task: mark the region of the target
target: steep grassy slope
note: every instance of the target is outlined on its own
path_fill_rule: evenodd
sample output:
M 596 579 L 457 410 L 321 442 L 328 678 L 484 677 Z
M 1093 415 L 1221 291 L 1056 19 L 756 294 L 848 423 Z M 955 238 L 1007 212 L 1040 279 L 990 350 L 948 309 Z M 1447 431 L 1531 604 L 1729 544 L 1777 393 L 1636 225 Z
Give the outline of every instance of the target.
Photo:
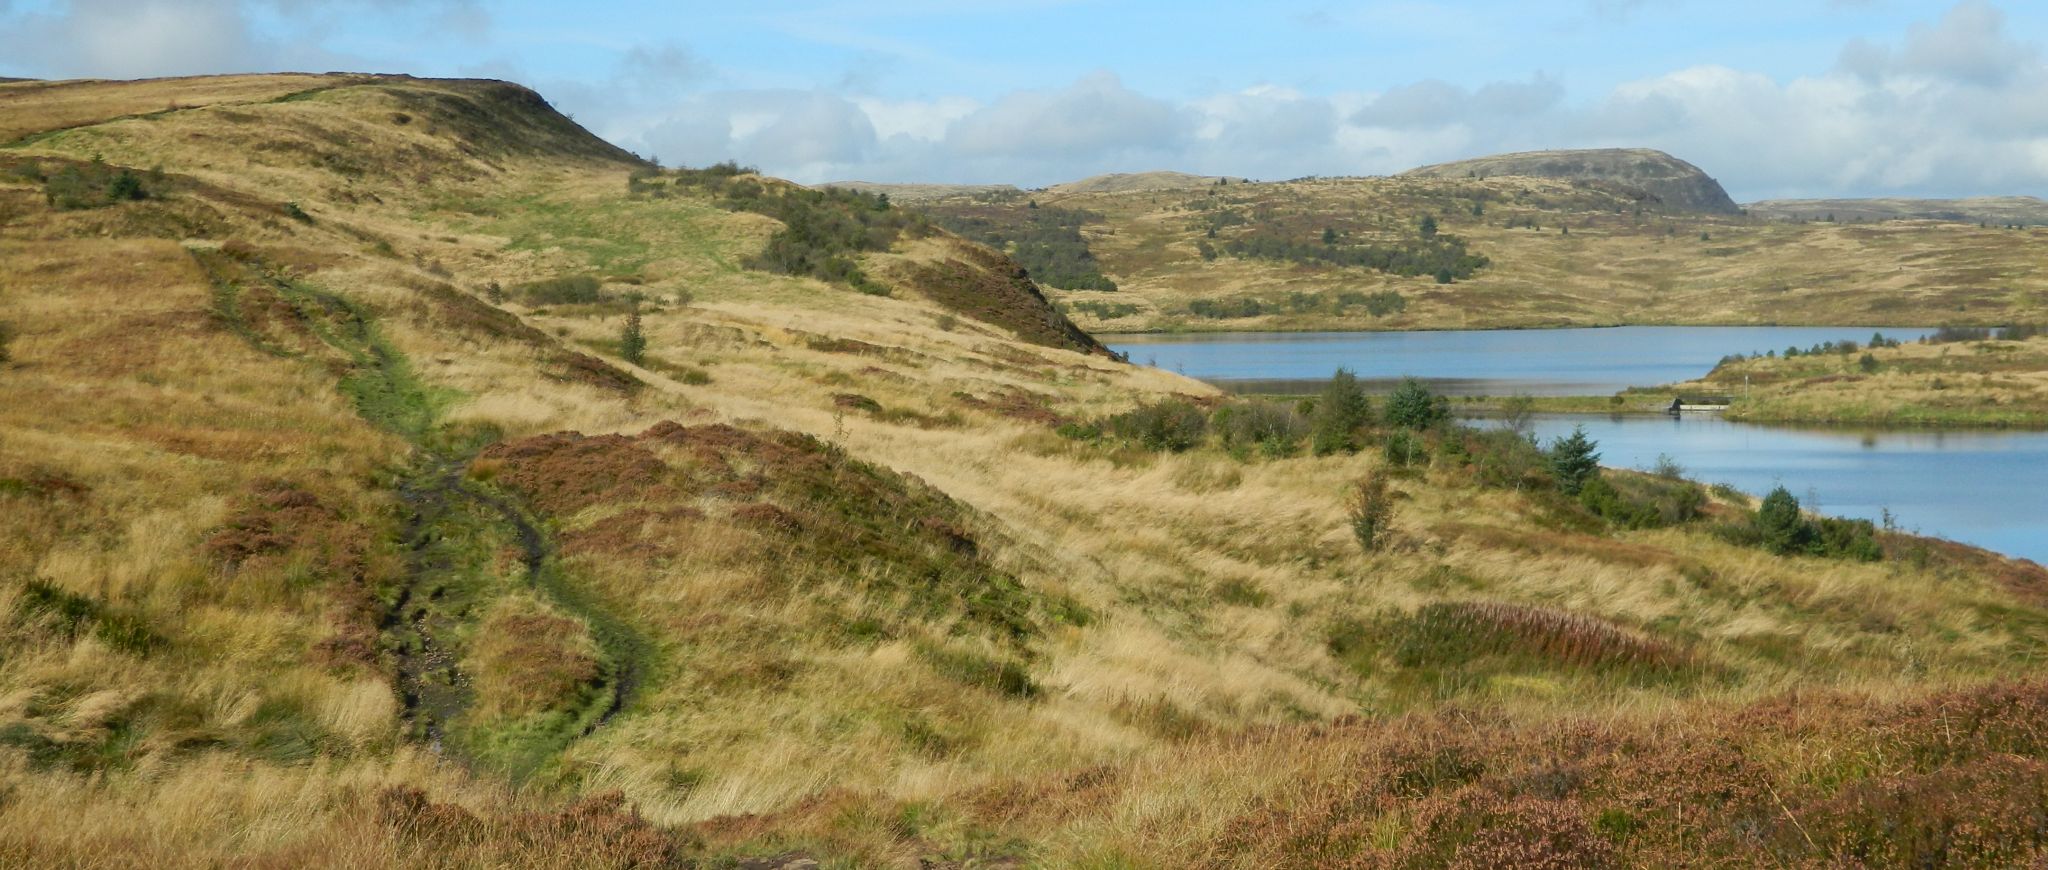
M 0 321 L 14 329 L 0 390 L 0 864 L 34 866 L 679 866 L 690 860 L 773 867 L 804 855 L 848 865 L 1481 865 L 1519 857 L 1498 830 L 1540 832 L 1559 861 L 1760 863 L 1901 855 L 1900 824 L 1944 843 L 1946 861 L 1995 864 L 2040 845 L 2010 812 L 2048 782 L 2025 712 L 2041 692 L 2023 678 L 2048 635 L 2042 570 L 1951 545 L 1886 534 L 1875 562 L 1771 555 L 1744 537 L 1747 502 L 1722 496 L 1663 520 L 1614 508 L 1696 489 L 1617 473 L 1601 500 L 1570 497 L 1522 442 L 1451 430 L 1342 429 L 1349 450 L 1306 456 L 1292 409 L 1228 405 L 1202 384 L 1112 361 L 1042 308 L 1002 255 L 903 222 L 754 201 L 780 181 L 651 172 L 507 84 L 335 78 L 288 101 L 244 101 L 81 123 L 0 152 Z M 796 226 L 848 226 L 897 230 L 838 250 L 869 284 L 764 260 Z M 1363 551 L 1345 505 L 1362 475 L 1386 484 L 1375 550 Z M 648 347 L 630 363 L 620 339 L 636 306 Z M 1215 428 L 1158 448 L 1158 424 Z M 1824 691 L 1829 714 L 1796 715 L 1797 699 Z
M 1084 326 L 1095 332 L 1173 329 L 1420 329 L 1635 324 L 1992 324 L 2039 319 L 2048 304 L 2048 275 L 2036 253 L 2048 230 L 1930 221 L 1800 223 L 1754 217 L 1665 210 L 1616 185 L 1521 177 L 1433 178 L 1406 176 L 1239 184 L 1183 191 L 1033 195 L 1039 205 L 1100 214 L 1083 229 L 1093 256 L 1118 292 L 1055 292 L 1054 297 Z M 1233 256 L 1231 242 L 1274 239 L 1315 254 L 1412 245 L 1426 216 L 1489 264 L 1447 285 L 1431 270 L 1409 276 L 1307 259 Z M 962 199 L 923 206 L 938 210 L 1024 209 L 1028 202 Z M 1362 296 L 1391 291 L 1402 298 L 1398 312 L 1363 305 Z

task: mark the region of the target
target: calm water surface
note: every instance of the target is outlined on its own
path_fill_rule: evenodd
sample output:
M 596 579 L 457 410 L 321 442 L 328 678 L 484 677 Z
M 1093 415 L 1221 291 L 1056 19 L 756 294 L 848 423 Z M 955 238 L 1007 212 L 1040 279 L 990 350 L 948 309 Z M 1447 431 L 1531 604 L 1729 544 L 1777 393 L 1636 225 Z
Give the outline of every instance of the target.
M 1456 395 L 1604 395 L 1633 386 L 1652 386 L 1694 379 L 1708 373 L 1723 356 L 1846 340 L 1867 342 L 1875 331 L 1910 341 L 1932 331 L 1917 328 L 1867 327 L 1628 327 L 1580 329 L 1351 333 L 1238 333 L 1111 336 L 1108 344 L 1134 361 L 1229 386 L 1251 382 L 1301 382 L 1326 380 L 1340 365 L 1369 381 L 1388 381 L 1411 375 L 1431 381 L 1440 392 Z
M 1563 415 L 1538 417 L 1535 433 L 1546 442 L 1582 424 L 1600 445 L 1604 465 L 1648 469 L 1661 453 L 1673 457 L 1694 478 L 1760 494 L 1782 483 L 1808 506 L 1836 515 L 1878 520 L 1887 509 L 1902 529 L 1946 537 L 2048 564 L 2048 432 L 1806 429 L 1732 423 L 1710 414 L 1680 417 Z M 1875 331 L 1911 341 L 1929 330 L 1886 327 L 1798 328 L 1631 327 L 1602 329 L 1409 333 L 1237 334 L 1119 337 L 1111 345 L 1133 359 L 1219 383 L 1322 381 L 1341 365 L 1372 381 L 1419 376 L 1449 393 L 1584 395 L 1688 380 L 1705 374 L 1723 355 L 1851 339 L 1865 343 Z
M 1830 514 L 1876 520 L 1888 509 L 1900 528 L 1965 542 L 2048 564 L 2048 432 L 1918 430 L 1867 432 L 1839 429 L 1803 429 L 1733 423 L 1708 413 L 1678 417 L 1644 416 L 1538 415 L 1534 432 L 1545 444 L 1581 425 L 1598 444 L 1604 466 L 1649 469 L 1663 453 L 1684 465 L 1688 476 L 1706 483 L 1725 483 L 1758 495 L 1782 484 L 1806 505 Z

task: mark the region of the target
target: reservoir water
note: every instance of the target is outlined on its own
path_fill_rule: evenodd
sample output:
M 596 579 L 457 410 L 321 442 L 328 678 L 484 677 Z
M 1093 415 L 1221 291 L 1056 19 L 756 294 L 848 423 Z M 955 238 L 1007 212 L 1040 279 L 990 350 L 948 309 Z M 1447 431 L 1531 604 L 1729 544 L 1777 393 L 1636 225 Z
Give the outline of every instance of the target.
M 1807 507 L 1834 515 L 1879 520 L 1888 509 L 1901 530 L 1931 534 L 2048 564 L 2048 432 L 1806 429 L 1729 422 L 1713 414 L 1674 416 L 1538 415 L 1533 433 L 1545 444 L 1581 425 L 1598 444 L 1604 466 L 1651 469 L 1660 454 L 1672 457 L 1686 469 L 1687 476 L 1705 483 L 1726 483 L 1756 495 L 1782 484 Z
M 1134 361 L 1226 386 L 1283 391 L 1326 379 L 1341 365 L 1369 382 L 1386 382 L 1412 375 L 1429 381 L 1439 392 L 1452 395 L 1604 395 L 1633 386 L 1652 386 L 1688 380 L 1707 374 L 1724 355 L 1810 347 L 1828 341 L 1868 342 L 1874 332 L 1911 341 L 1932 331 L 1924 328 L 1867 327 L 1627 327 L 1578 329 L 1347 333 L 1218 333 L 1109 336 L 1108 344 Z
M 1919 429 L 1876 431 L 1736 424 L 1705 413 L 1677 418 L 1663 416 L 1543 415 L 1535 420 L 1535 435 L 1546 443 L 1582 424 L 1599 444 L 1605 466 L 1647 468 L 1667 454 L 1701 482 L 1729 484 L 1757 495 L 1783 484 L 1809 507 L 1840 516 L 1880 519 L 1887 510 L 1900 528 L 1969 543 L 2048 564 L 2048 432 Z M 1415 375 L 1452 394 L 1586 395 L 1693 379 L 1707 373 L 1723 355 L 1849 339 L 1866 342 L 1874 331 L 1912 341 L 1929 330 L 1886 327 L 1790 328 L 1637 327 L 1605 329 L 1407 333 L 1211 334 L 1188 336 L 1118 336 L 1111 346 L 1133 359 L 1225 385 L 1306 388 L 1343 366 L 1374 382 Z

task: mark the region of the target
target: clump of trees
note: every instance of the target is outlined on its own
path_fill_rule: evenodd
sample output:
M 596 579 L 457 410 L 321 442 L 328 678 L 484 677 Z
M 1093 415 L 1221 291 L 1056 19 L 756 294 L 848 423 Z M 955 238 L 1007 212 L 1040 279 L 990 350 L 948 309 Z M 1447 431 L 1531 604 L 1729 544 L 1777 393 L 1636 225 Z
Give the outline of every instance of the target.
M 1396 290 L 1382 290 L 1369 293 L 1356 291 L 1322 292 L 1291 292 L 1280 300 L 1265 300 L 1248 296 L 1191 300 L 1186 307 L 1189 314 L 1207 319 L 1232 319 L 1285 314 L 1329 314 L 1342 316 L 1361 306 L 1373 317 L 1378 318 L 1405 311 L 1408 301 Z
M 926 209 L 936 224 L 958 234 L 1006 251 L 1040 284 L 1072 290 L 1117 291 L 1115 282 L 1103 274 L 1080 229 L 1088 222 L 1100 222 L 1102 215 L 1088 211 L 1050 207 L 995 209 L 981 206 L 955 207 L 934 206 Z
M 529 305 L 551 305 L 594 304 L 601 300 L 601 282 L 596 277 L 588 275 L 571 275 L 514 284 L 510 292 Z
M 1232 239 L 1222 245 L 1221 253 L 1240 259 L 1259 259 L 1360 268 L 1407 277 L 1448 275 L 1453 280 L 1468 278 L 1491 263 L 1484 255 L 1471 253 L 1463 239 L 1451 235 L 1434 233 L 1417 241 L 1395 244 L 1327 245 L 1316 242 L 1297 242 L 1273 234 L 1260 232 Z
M 782 274 L 806 276 L 841 284 L 870 295 L 888 295 L 888 288 L 868 277 L 857 262 L 862 252 L 888 250 L 902 234 L 920 237 L 930 232 L 930 218 L 892 206 L 886 196 L 836 188 L 818 190 L 764 182 L 755 177 L 756 170 L 728 162 L 697 170 L 685 169 L 662 173 L 678 186 L 694 187 L 715 196 L 725 209 L 763 214 L 784 223 L 760 254 L 747 261 L 747 267 Z
M 1140 306 L 1128 303 L 1114 303 L 1084 300 L 1071 303 L 1067 307 L 1072 310 L 1084 312 L 1102 320 L 1117 319 L 1133 315 L 1141 311 Z

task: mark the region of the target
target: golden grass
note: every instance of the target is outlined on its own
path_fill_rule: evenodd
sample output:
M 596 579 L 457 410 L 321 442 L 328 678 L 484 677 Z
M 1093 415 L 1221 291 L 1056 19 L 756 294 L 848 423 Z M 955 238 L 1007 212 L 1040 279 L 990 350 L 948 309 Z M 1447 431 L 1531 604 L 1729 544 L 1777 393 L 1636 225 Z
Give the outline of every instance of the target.
M 647 640 L 644 680 L 625 711 L 569 746 L 519 794 L 487 769 L 467 770 L 407 738 L 390 668 L 328 655 L 364 604 L 350 589 L 387 590 L 407 568 L 399 477 L 412 448 L 363 420 L 337 387 L 333 355 L 270 356 L 216 318 L 215 289 L 185 246 L 218 247 L 229 239 L 67 238 L 81 223 L 37 208 L 0 227 L 0 319 L 20 327 L 13 363 L 0 367 L 0 480 L 0 552 L 0 733 L 9 797 L 0 821 L 0 863 L 190 866 L 330 860 L 362 864 L 575 864 L 574 838 L 518 839 L 571 797 L 615 789 L 652 822 L 742 831 L 716 847 L 770 852 L 815 838 L 845 845 L 854 863 L 906 863 L 963 843 L 1052 863 L 1176 864 L 1261 795 L 1286 794 L 1298 769 L 1335 763 L 1283 735 L 1343 717 L 1434 711 L 1391 671 L 1359 670 L 1331 653 L 1337 621 L 1398 616 L 1436 602 L 1502 602 L 1597 618 L 1696 656 L 1729 676 L 1682 686 L 1608 686 L 1553 672 L 1497 676 L 1443 698 L 1536 730 L 1562 714 L 1625 721 L 1752 702 L 1783 691 L 1845 686 L 1891 698 L 2027 672 L 2048 620 L 1986 570 L 1775 559 L 1691 528 L 1597 536 L 1544 528 L 1541 506 L 1439 467 L 1399 478 L 1389 546 L 1360 554 L 1343 519 L 1344 483 L 1380 466 L 1371 455 L 1238 462 L 1214 449 L 1160 456 L 1071 442 L 979 398 L 1027 392 L 1067 418 L 1096 418 L 1146 398 L 1216 393 L 1172 374 L 1022 342 L 907 293 L 889 299 L 737 268 L 773 225 L 687 198 L 628 200 L 625 166 L 531 156 L 479 161 L 413 124 L 393 125 L 385 82 L 286 103 L 173 113 L 155 121 L 118 121 L 39 140 L 31 153 L 163 166 L 258 198 L 303 202 L 312 224 L 222 210 L 238 249 L 359 306 L 460 424 L 491 424 L 507 441 L 559 431 L 638 434 L 663 421 L 801 432 L 941 492 L 990 565 L 1042 600 L 1070 600 L 1087 613 L 1015 642 L 965 630 L 959 608 L 909 619 L 916 596 L 857 592 L 873 565 L 800 582 L 810 541 L 763 549 L 761 533 L 681 518 L 737 509 L 703 492 L 634 495 L 541 517 L 570 588 Z M 488 709 L 518 716 L 588 677 L 591 620 L 521 591 L 476 614 L 470 662 Z M 622 306 L 505 306 L 528 331 L 479 315 L 487 285 L 586 272 L 648 295 L 646 387 L 630 393 L 550 375 L 565 347 L 615 359 Z M 341 571 L 301 541 L 230 566 L 210 543 L 279 479 L 318 495 L 325 540 L 364 542 Z M 442 851 L 379 814 L 380 793 L 407 784 L 475 813 L 488 833 Z M 24 616 L 32 579 L 142 621 L 163 641 L 141 653 L 45 615 Z M 429 185 L 386 186 L 387 166 L 356 180 L 289 146 L 340 138 L 364 161 L 421 144 L 443 164 Z M 1035 694 L 962 679 L 976 661 L 1015 663 Z M 935 806 L 932 830 L 906 839 L 903 819 L 873 816 L 903 802 Z M 1584 234 L 1650 257 L 1661 242 L 1598 227 Z M 687 471 L 703 459 L 685 448 L 649 446 L 663 466 Z M 1456 296 L 1411 306 L 1408 325 L 1437 324 Z M 578 548 L 636 509 L 621 546 Z M 1012 811 L 990 795 L 1062 782 Z M 747 829 L 746 813 L 790 813 L 786 829 Z M 90 217 L 107 222 L 164 205 L 142 201 Z M 894 621 L 887 637 L 846 633 L 863 620 Z M 1165 299 L 1168 271 L 1133 295 Z M 507 625 L 548 643 L 504 644 Z M 1509 297 L 1512 285 L 1452 288 Z M 865 396 L 879 414 L 837 400 Z
M 1975 341 L 1864 349 L 1852 354 L 1827 354 L 1753 359 L 1721 366 L 1700 381 L 1674 386 L 1676 390 L 1711 391 L 1738 396 L 1727 416 L 1744 420 L 1875 425 L 1932 425 L 2048 427 L 2048 338 L 2036 337 L 2022 341 Z
M 1048 205 L 1099 212 L 1105 220 L 1088 228 L 1089 243 L 1119 292 L 1054 292 L 1061 303 L 1089 300 L 1136 304 L 1140 313 L 1107 321 L 1073 309 L 1077 322 L 1095 331 L 1429 329 L 1619 325 L 1798 324 L 1907 325 L 2025 321 L 2042 313 L 2048 276 L 2035 252 L 2048 229 L 2005 230 L 1947 222 L 1801 223 L 1705 214 L 1636 212 L 1632 202 L 1560 181 L 1529 178 L 1455 180 L 1397 177 L 1258 183 L 1197 190 L 1074 194 L 1039 197 Z M 1250 226 L 1224 227 L 1211 245 L 1264 226 L 1306 243 L 1331 226 L 1353 239 L 1395 241 L 1411 237 L 1422 214 L 1435 214 L 1443 232 L 1462 237 L 1493 263 L 1468 280 L 1441 286 L 1428 276 L 1401 278 L 1372 272 L 1223 257 L 1205 262 L 1197 253 L 1209 215 L 1228 208 L 1253 220 Z M 1357 307 L 1348 314 L 1276 314 L 1228 320 L 1204 319 L 1186 312 L 1191 300 L 1251 296 L 1276 305 L 1289 293 L 1398 290 L 1408 301 L 1405 312 L 1376 319 Z M 1470 214 L 1473 202 L 1483 198 L 1483 215 Z

